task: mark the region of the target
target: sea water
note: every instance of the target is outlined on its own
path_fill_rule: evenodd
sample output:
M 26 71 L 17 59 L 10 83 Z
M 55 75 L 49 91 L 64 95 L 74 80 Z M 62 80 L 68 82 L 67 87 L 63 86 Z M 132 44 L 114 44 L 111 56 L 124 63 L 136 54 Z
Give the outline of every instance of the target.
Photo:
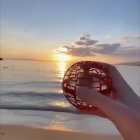
M 70 64 L 66 62 L 52 62 L 30 61 L 8 60 L 5 60 L 0 62 L 0 108 L 15 109 L 45 110 L 60 111 L 71 112 L 75 112 L 73 107 L 69 104 L 63 95 L 61 86 L 64 73 L 69 66 Z
M 0 61 L 0 108 L 11 109 L 17 109 L 38 110 L 50 110 L 55 111 L 70 112 L 77 113 L 74 108 L 65 98 L 62 91 L 62 87 L 61 86 L 64 74 L 67 69 L 72 63 L 68 62 L 50 62 L 34 61 L 12 60 L 2 60 L 4 61 Z M 140 74 L 139 73 L 140 68 L 136 66 L 118 66 L 120 65 L 116 66 L 121 73 L 124 77 L 125 79 L 138 95 L 139 92 L 140 83 L 139 78 Z
M 112 122 L 107 119 L 98 117 L 92 115 L 88 115 L 80 114 L 77 111 L 65 98 L 62 91 L 61 85 L 64 74 L 67 69 L 72 63 L 68 62 L 50 62 L 34 61 L 4 60 L 0 62 L 0 124 L 11 124 L 28 125 L 39 126 L 44 128 L 75 131 L 94 134 L 97 133 L 101 135 L 105 134 L 106 135 L 119 134 L 118 130 L 115 127 Z M 124 78 L 137 94 L 140 96 L 140 67 L 136 66 L 126 66 L 116 65 L 116 67 L 120 72 Z

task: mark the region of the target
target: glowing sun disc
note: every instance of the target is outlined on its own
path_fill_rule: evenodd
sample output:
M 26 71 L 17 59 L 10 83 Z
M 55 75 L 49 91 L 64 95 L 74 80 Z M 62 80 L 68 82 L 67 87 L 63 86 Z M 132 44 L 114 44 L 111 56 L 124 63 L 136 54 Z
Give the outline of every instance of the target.
M 70 56 L 67 55 L 62 53 L 58 53 L 57 55 L 56 53 L 56 59 L 59 61 L 66 61 L 70 60 Z

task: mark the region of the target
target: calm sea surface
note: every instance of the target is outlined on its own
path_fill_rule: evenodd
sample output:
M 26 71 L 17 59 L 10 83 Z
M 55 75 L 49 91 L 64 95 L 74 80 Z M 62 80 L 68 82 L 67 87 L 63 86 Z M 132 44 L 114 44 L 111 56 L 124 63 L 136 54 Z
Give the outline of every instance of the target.
M 3 60 L 5 61 L 0 61 L 0 108 L 3 109 L 17 109 L 38 110 L 48 110 L 55 111 L 68 112 L 72 112 L 76 113 L 75 108 L 70 105 L 63 95 L 61 87 L 61 84 L 63 76 L 66 70 L 71 64 L 67 62 L 52 62 L 30 61 L 8 60 Z M 139 89 L 140 85 L 139 76 L 140 67 L 134 66 L 116 66 L 121 73 L 124 77 L 125 79 L 134 90 L 138 95 L 139 93 Z

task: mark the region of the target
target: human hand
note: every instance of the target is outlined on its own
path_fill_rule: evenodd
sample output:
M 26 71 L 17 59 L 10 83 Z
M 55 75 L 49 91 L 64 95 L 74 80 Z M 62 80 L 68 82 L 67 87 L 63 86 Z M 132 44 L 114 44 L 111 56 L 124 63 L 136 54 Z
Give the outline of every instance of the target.
M 115 67 L 111 65 L 102 63 L 100 64 L 107 68 L 109 73 L 112 80 L 113 92 L 113 96 L 114 100 L 103 95 L 99 93 L 94 89 L 92 88 L 82 87 L 78 87 L 76 91 L 77 96 L 82 100 L 89 104 L 94 106 L 98 108 L 97 110 L 89 111 L 80 111 L 80 112 L 97 115 L 101 116 L 105 116 L 113 122 L 116 126 L 125 139 L 129 140 L 136 139 L 134 140 L 139 140 L 140 138 L 139 132 L 140 130 L 140 113 L 139 109 L 140 105 L 140 99 L 129 86 L 122 77 Z
M 102 65 L 106 69 L 109 74 L 112 81 L 112 85 L 113 91 L 110 97 L 110 98 L 115 99 L 115 100 L 124 104 L 135 110 L 139 110 L 140 104 L 140 99 L 132 89 L 126 82 L 123 78 L 119 72 L 115 67 L 115 66 L 109 64 L 98 62 L 96 62 Z M 76 92 L 78 93 L 80 90 L 80 88 L 78 88 Z M 81 92 L 83 91 L 85 90 L 81 90 Z M 98 111 L 96 110 L 96 112 L 100 112 Z M 103 114 L 101 113 L 100 113 L 98 114 Z

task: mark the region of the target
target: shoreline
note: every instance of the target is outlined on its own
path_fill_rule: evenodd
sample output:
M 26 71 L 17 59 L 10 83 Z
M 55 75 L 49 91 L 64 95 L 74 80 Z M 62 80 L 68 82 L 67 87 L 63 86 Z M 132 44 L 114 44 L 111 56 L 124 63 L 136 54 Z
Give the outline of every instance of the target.
M 123 140 L 123 138 L 119 135 L 115 135 L 95 134 L 83 133 L 70 131 L 66 130 L 62 130 L 48 129 L 36 127 L 19 125 L 0 125 L 0 139 L 3 140 L 29 140 L 33 139 L 34 140 L 47 140 L 45 139 L 56 140 L 60 139 L 63 140 L 72 140 L 70 139 L 77 140 L 86 140 L 84 139 L 93 140 Z
M 123 140 L 123 138 L 115 127 L 113 123 L 107 119 L 98 117 L 96 116 L 69 113 L 48 111 L 42 111 L 20 110 L 10 110 L 0 109 L 0 115 L 1 113 L 0 120 L 0 140 L 47 140 L 45 139 L 52 140 L 60 140 L 58 139 L 65 140 L 113 140 Z

